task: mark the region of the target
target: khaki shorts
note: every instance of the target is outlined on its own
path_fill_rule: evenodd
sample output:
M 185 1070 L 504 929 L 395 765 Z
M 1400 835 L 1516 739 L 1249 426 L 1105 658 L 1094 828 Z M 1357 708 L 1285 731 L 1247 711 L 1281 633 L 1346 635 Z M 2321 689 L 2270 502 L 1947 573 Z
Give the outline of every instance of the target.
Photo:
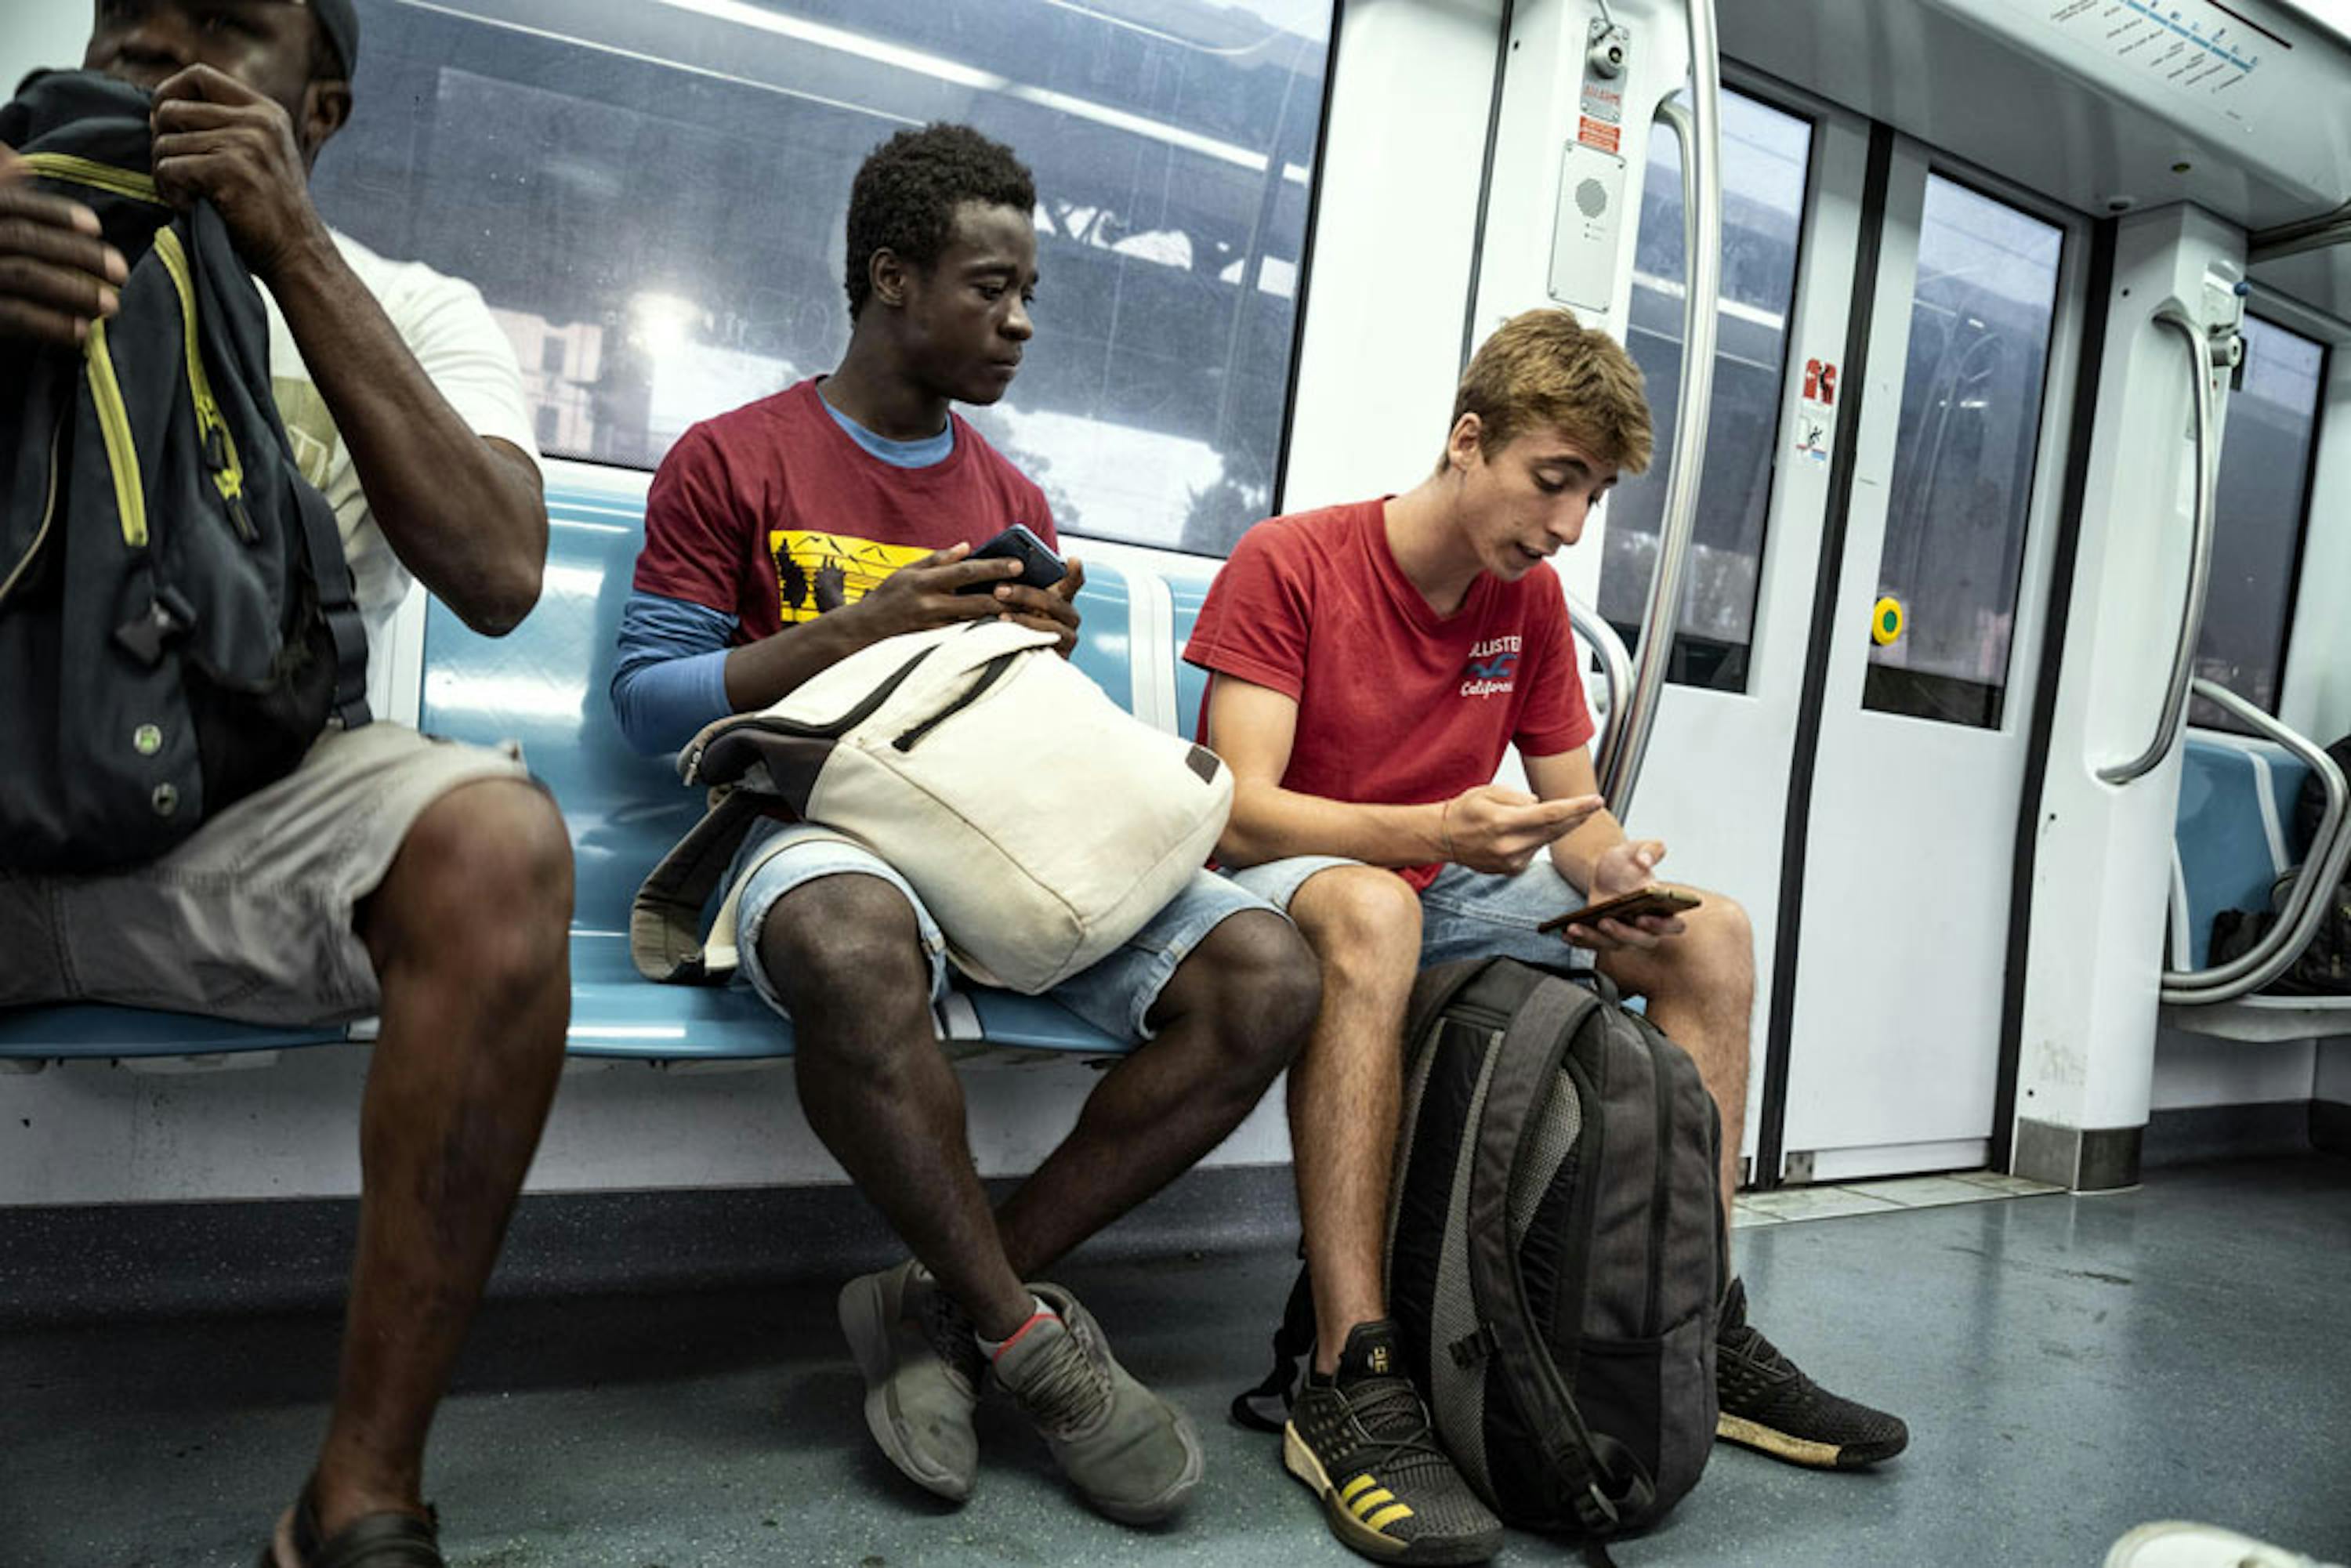
M 418 817 L 452 789 L 487 779 L 529 779 L 518 753 L 429 738 L 406 727 L 381 722 L 321 737 L 293 774 L 231 807 L 161 860 L 126 872 L 87 876 L 0 873 L 0 1007 L 68 1000 L 109 1002 L 278 1025 L 337 1022 L 375 1011 L 380 997 L 370 955 L 353 928 L 354 904 L 378 886 Z

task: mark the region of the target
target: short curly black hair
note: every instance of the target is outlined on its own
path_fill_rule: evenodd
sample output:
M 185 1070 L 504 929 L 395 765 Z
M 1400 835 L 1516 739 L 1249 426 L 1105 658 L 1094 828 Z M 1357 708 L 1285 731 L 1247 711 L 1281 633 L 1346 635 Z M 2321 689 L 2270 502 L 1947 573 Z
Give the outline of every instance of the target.
M 885 247 L 912 265 L 926 268 L 936 264 L 949 241 L 956 207 L 966 202 L 1010 206 L 1025 214 L 1034 211 L 1036 197 L 1032 173 L 1008 148 L 962 124 L 935 123 L 917 130 L 900 131 L 868 155 L 853 180 L 847 218 L 846 287 L 852 320 L 856 319 L 871 294 L 870 259 Z

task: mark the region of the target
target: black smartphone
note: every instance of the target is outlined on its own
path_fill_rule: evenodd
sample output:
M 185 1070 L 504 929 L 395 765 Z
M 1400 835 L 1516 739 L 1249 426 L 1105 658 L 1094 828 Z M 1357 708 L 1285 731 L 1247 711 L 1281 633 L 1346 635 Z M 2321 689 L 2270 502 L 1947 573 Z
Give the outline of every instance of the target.
M 1614 918 L 1627 922 L 1650 915 L 1672 917 L 1699 907 L 1702 901 L 1693 894 L 1665 887 L 1652 887 L 1598 903 L 1541 923 L 1537 929 L 1547 934 L 1573 925 L 1592 925 L 1604 919 Z
M 1016 523 L 975 549 L 967 559 L 1008 559 L 1021 562 L 1022 571 L 1017 578 L 988 580 L 967 585 L 956 591 L 967 594 L 987 593 L 1004 582 L 1012 582 L 1037 589 L 1048 588 L 1068 575 L 1061 559 L 1037 535 L 1024 526 Z

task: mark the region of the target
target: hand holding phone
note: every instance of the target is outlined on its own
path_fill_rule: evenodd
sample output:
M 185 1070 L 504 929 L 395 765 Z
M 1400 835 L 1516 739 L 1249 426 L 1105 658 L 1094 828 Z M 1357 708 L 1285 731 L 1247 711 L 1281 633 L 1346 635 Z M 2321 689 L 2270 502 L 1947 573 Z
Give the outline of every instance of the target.
M 1557 932 L 1573 925 L 1596 928 L 1600 922 L 1612 919 L 1627 923 L 1647 917 L 1674 918 L 1702 906 L 1702 900 L 1691 894 L 1667 887 L 1653 886 L 1596 903 L 1541 923 L 1537 929 L 1543 933 Z
M 1022 570 L 1017 577 L 993 579 L 971 583 L 957 591 L 964 593 L 990 593 L 1007 582 L 1038 590 L 1050 588 L 1068 574 L 1063 560 L 1033 532 L 1017 522 L 976 549 L 968 559 L 1008 559 L 1021 563 Z

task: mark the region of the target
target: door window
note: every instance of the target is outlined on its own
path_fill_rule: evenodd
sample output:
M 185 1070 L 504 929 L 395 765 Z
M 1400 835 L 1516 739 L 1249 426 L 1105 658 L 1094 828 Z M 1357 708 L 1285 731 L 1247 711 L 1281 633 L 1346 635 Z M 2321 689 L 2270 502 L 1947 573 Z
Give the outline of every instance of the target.
M 1724 690 L 1745 691 L 1798 259 L 1798 242 L 1812 145 L 1811 123 L 1740 93 L 1722 93 L 1723 250 L 1716 361 L 1696 527 L 1668 680 Z M 1643 372 L 1655 424 L 1656 457 L 1648 473 L 1622 482 L 1610 501 L 1600 588 L 1600 611 L 1631 646 L 1635 643 L 1654 574 L 1679 391 L 1686 270 L 1680 147 L 1662 126 L 1651 139 L 1636 252 L 1627 348 Z
M 1929 175 L 1925 196 L 1901 408 L 1864 700 L 1867 709 L 1990 729 L 2001 725 L 2053 321 L 2064 233 L 2054 225 L 1940 175 Z

